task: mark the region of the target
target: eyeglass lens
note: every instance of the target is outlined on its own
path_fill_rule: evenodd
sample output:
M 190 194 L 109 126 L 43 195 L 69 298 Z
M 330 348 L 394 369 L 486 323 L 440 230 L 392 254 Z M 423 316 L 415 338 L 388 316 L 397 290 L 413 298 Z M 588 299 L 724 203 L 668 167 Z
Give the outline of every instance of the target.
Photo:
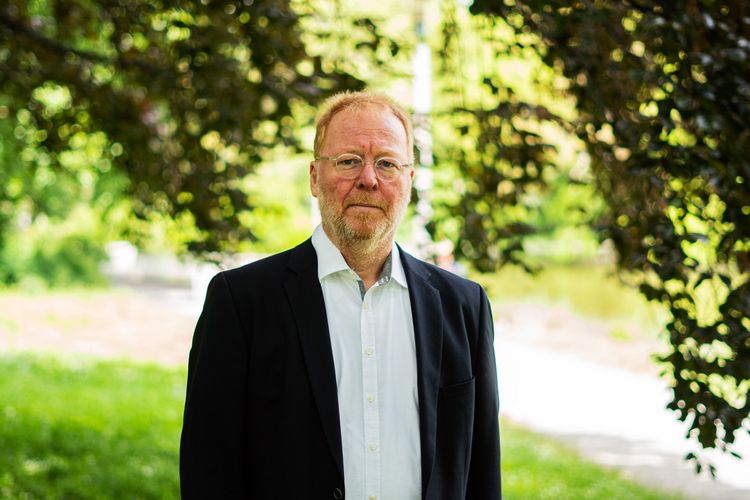
M 365 163 L 363 159 L 357 155 L 352 155 L 346 154 L 335 158 L 334 163 L 338 171 L 344 176 L 350 178 L 356 178 L 360 173 Z M 382 179 L 392 179 L 398 176 L 404 166 L 398 160 L 391 158 L 384 157 L 375 159 L 375 171 L 377 176 Z

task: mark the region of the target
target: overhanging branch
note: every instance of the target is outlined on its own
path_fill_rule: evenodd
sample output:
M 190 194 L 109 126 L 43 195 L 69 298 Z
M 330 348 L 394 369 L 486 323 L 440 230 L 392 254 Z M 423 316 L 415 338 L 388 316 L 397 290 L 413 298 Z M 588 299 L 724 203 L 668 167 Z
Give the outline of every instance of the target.
M 156 72 L 157 68 L 141 60 L 128 58 L 118 57 L 113 58 L 96 52 L 76 48 L 62 43 L 43 34 L 11 16 L 6 9 L 0 9 L 0 24 L 16 35 L 26 38 L 52 52 L 63 56 L 68 54 L 72 54 L 83 59 L 94 63 L 107 64 L 123 68 L 127 68 L 136 67 L 151 72 Z

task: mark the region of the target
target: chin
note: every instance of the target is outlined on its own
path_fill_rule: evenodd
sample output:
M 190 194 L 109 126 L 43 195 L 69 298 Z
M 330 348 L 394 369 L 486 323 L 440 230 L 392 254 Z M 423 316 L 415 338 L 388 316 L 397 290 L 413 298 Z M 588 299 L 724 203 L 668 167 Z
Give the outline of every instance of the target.
M 386 234 L 388 227 L 384 220 L 359 220 L 345 222 L 346 231 L 350 236 L 360 240 L 368 240 Z
M 338 220 L 339 224 L 333 224 L 337 227 L 339 234 L 350 241 L 364 241 L 379 240 L 386 236 L 390 232 L 391 226 L 389 222 L 385 217 L 379 216 L 376 217 L 367 215 L 353 217 L 343 217 Z

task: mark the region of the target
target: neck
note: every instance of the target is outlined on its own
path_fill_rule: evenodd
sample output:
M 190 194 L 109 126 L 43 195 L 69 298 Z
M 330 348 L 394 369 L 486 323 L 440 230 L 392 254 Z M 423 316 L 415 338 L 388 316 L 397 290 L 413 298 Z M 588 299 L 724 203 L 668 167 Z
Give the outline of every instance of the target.
M 387 235 L 381 239 L 367 239 L 350 241 L 348 240 L 344 241 L 335 235 L 333 231 L 328 230 L 325 226 L 323 228 L 329 238 L 340 251 L 347 264 L 360 278 L 364 283 L 366 289 L 368 289 L 377 282 L 379 278 L 386 260 L 392 249 L 394 238 L 394 234 Z

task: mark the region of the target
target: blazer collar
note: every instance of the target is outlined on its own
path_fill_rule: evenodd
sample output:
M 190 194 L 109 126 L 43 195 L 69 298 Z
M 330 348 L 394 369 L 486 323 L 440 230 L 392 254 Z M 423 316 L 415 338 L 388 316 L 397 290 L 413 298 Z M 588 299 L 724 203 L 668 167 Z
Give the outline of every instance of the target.
M 324 299 L 317 274 L 317 257 L 310 238 L 291 251 L 288 263 L 289 273 L 283 283 L 295 321 L 311 386 L 327 441 L 343 480 L 344 476 L 342 446 L 336 380 Z
M 439 291 L 429 283 L 431 273 L 428 266 L 402 250 L 400 254 L 408 285 L 415 336 L 417 363 L 422 476 L 422 498 L 426 497 L 435 459 L 435 452 L 437 425 L 437 404 L 441 367 L 442 343 L 442 307 Z

